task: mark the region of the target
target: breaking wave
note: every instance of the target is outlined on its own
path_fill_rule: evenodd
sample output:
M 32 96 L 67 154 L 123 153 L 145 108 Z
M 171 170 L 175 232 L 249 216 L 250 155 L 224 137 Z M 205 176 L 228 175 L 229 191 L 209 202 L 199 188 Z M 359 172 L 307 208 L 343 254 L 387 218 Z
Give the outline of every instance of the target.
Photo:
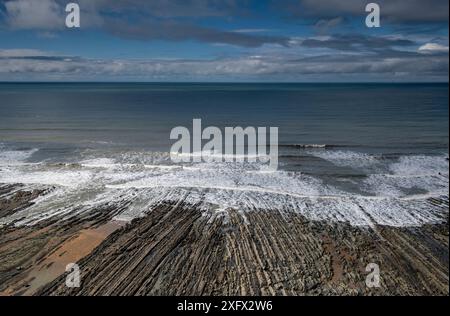
M 39 150 L 35 148 L 31 149 L 7 149 L 4 145 L 0 144 L 0 165 L 7 164 L 16 164 L 21 163 L 25 161 L 31 157 L 34 153 L 38 151 Z
M 106 156 L 94 151 L 84 151 L 78 161 L 59 163 L 44 161 L 33 163 L 27 161 L 37 150 L 19 150 L 13 151 L 0 148 L 0 184 L 22 184 L 28 189 L 47 188 L 49 193 L 38 198 L 33 205 L 8 217 L 0 218 L 0 224 L 32 225 L 53 216 L 68 217 L 108 205 L 122 206 L 123 210 L 117 219 L 128 220 L 142 216 L 154 206 L 165 201 L 180 201 L 198 205 L 207 213 L 211 213 L 215 216 L 226 216 L 227 209 L 237 209 L 245 216 L 245 212 L 263 209 L 299 213 L 312 220 L 347 222 L 359 226 L 383 225 L 398 226 L 415 226 L 443 221 L 445 217 L 444 208 L 431 205 L 428 198 L 448 198 L 448 158 L 444 156 L 402 156 L 397 159 L 383 160 L 381 156 L 342 150 L 310 151 L 309 155 L 325 160 L 338 167 L 348 167 L 366 175 L 359 180 L 348 177 L 344 182 L 354 182 L 360 191 L 349 190 L 323 178 L 303 173 L 301 168 L 295 171 L 280 170 L 273 172 L 260 163 L 239 163 L 213 162 L 173 164 L 170 159 L 170 153 L 152 152 L 122 152 Z
M 307 149 L 326 149 L 341 148 L 350 147 L 346 145 L 341 145 L 323 144 L 283 144 L 279 146 L 282 148 L 288 148 Z

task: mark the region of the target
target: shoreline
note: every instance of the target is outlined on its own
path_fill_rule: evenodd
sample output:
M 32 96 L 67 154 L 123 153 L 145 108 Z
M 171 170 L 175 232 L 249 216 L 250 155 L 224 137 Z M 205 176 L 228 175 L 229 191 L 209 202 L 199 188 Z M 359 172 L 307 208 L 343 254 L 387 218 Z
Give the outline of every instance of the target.
M 377 225 L 373 228 L 352 226 L 346 223 L 313 221 L 295 213 L 260 209 L 245 213 L 245 217 L 237 210 L 227 209 L 229 218 L 206 216 L 198 207 L 180 202 L 165 202 L 147 212 L 146 216 L 125 224 L 114 221 L 114 217 L 123 210 L 123 206 L 107 206 L 64 220 L 56 218 L 45 220 L 33 226 L 8 226 L 0 228 L 0 295 L 227 295 L 231 296 L 266 295 L 448 295 L 449 266 L 448 255 L 448 203 L 447 199 L 447 223 L 401 228 Z M 65 265 L 72 260 L 80 265 L 82 287 L 70 289 L 65 286 Z M 365 282 L 368 273 L 365 269 L 370 262 L 380 265 L 381 288 L 367 288 Z M 27 205 L 33 195 L 22 192 L 12 197 L 17 205 Z M 12 204 L 3 199 L 0 203 L 0 215 Z

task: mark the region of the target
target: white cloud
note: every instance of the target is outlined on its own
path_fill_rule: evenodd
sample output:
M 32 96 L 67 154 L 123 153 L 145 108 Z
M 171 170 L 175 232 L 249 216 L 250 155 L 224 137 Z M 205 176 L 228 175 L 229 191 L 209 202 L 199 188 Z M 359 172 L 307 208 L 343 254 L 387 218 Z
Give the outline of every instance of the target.
M 322 19 L 317 22 L 314 26 L 319 33 L 326 33 L 333 30 L 333 29 L 337 27 L 344 22 L 344 18 L 342 17 L 335 17 L 337 18 L 329 19 Z
M 419 52 L 425 53 L 444 52 L 449 52 L 449 47 L 435 43 L 428 43 L 418 48 Z
M 234 32 L 239 33 L 256 33 L 269 32 L 274 30 L 266 29 L 236 29 L 238 30 L 234 30 Z
M 50 53 L 35 49 L 0 49 L 0 58 L 14 58 L 35 57 L 49 57 L 55 55 Z
M 8 16 L 8 23 L 12 28 L 21 29 L 58 29 L 64 26 L 65 16 L 63 13 L 62 8 L 53 0 L 17 0 L 5 2 L 5 5 Z

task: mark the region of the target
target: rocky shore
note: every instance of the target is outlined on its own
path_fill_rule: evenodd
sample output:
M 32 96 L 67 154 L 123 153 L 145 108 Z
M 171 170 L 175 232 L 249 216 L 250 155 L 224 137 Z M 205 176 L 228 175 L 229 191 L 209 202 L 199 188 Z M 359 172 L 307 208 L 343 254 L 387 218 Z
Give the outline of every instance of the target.
M 206 212 L 197 206 L 180 201 L 167 201 L 147 211 L 145 216 L 126 224 L 114 222 L 113 218 L 126 208 L 126 204 L 105 205 L 89 212 L 66 218 L 51 217 L 31 226 L 16 226 L 12 224 L 0 228 L 0 295 L 399 295 L 449 295 L 449 269 L 448 198 L 429 200 L 430 205 L 437 205 L 447 210 L 447 223 L 418 227 L 400 228 L 377 225 L 373 227 L 356 227 L 346 223 L 317 221 L 311 221 L 294 212 L 256 209 L 243 214 L 238 210 L 228 209 L 225 216 L 218 216 L 216 211 Z M 13 186 L 0 186 L 0 219 L 18 210 L 46 191 L 25 192 Z M 65 284 L 65 265 L 69 262 L 78 262 L 81 273 L 81 288 L 68 288 Z M 366 287 L 367 268 L 372 262 L 380 267 L 380 288 Z

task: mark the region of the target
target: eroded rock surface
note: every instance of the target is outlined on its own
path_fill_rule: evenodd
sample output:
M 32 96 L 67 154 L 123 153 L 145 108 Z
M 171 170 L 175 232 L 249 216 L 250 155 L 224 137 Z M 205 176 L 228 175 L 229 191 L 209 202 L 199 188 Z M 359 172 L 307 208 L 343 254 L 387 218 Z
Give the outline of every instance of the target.
M 307 221 L 301 215 L 257 210 L 245 214 L 246 220 L 237 211 L 229 210 L 229 218 L 204 216 L 195 206 L 172 203 L 152 210 L 146 217 L 135 221 L 123 229 L 114 233 L 99 247 L 80 263 L 82 286 L 78 289 L 69 289 L 64 285 L 64 275 L 38 293 L 42 295 L 322 295 L 393 294 L 410 295 L 427 294 L 448 295 L 448 225 L 436 225 L 415 229 L 378 227 L 376 232 L 368 228 L 359 228 L 344 224 L 335 224 Z M 366 283 L 366 266 L 370 263 L 378 264 L 381 271 L 381 288 L 367 288 Z
M 283 211 L 256 209 L 244 212 L 233 209 L 207 211 L 184 201 L 166 201 L 147 210 L 145 217 L 134 220 L 123 227 L 107 228 L 115 217 L 129 207 L 129 201 L 110 203 L 85 212 L 77 213 L 70 217 L 52 217 L 29 226 L 9 224 L 0 228 L 0 294 L 9 295 L 269 295 L 449 295 L 448 199 L 429 199 L 430 204 L 447 210 L 447 223 L 405 228 L 382 226 L 358 227 L 345 223 L 325 221 L 312 221 L 286 207 Z M 14 212 L 33 202 L 37 196 L 45 195 L 46 191 L 24 191 L 14 186 L 2 186 L 0 213 Z M 81 288 L 66 288 L 64 266 L 59 267 L 68 260 L 74 260 L 81 266 Z M 367 266 L 372 263 L 379 265 L 381 277 L 380 289 L 366 287 Z

